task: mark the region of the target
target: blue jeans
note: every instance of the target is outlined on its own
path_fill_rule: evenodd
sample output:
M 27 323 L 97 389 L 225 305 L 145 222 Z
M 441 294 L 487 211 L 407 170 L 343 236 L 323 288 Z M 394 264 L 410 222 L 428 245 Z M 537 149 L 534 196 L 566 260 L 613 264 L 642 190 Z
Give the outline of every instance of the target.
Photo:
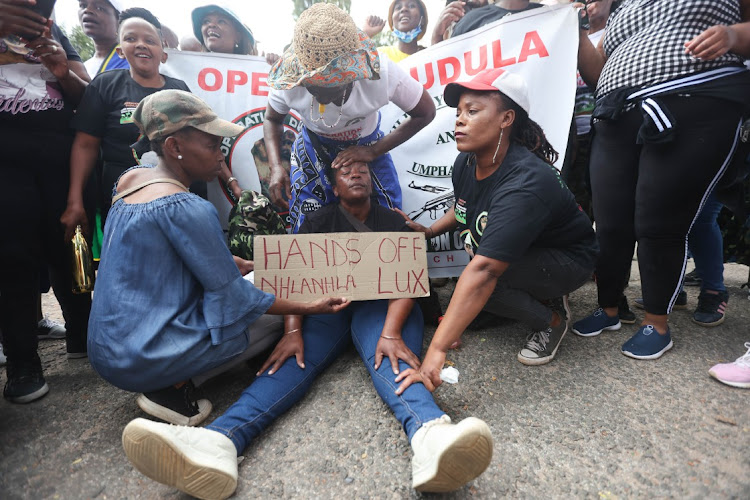
M 274 375 L 262 374 L 243 392 L 237 402 L 206 428 L 222 433 L 232 440 L 239 453 L 275 419 L 301 399 L 310 387 L 315 377 L 336 360 L 349 344 L 351 339 L 369 371 L 376 390 L 401 423 L 410 440 L 423 423 L 439 418 L 445 414 L 436 404 L 430 392 L 421 384 L 413 384 L 399 396 L 394 393 L 398 386 L 389 359 L 385 356 L 378 370 L 374 369 L 376 347 L 385 321 L 388 305 L 388 300 L 379 300 L 353 303 L 341 312 L 329 315 L 312 315 L 304 318 L 303 329 L 305 370 L 299 367 L 294 356 L 288 359 Z M 418 356 L 421 352 L 423 332 L 423 317 L 416 304 L 402 329 L 402 337 L 406 345 Z M 399 359 L 399 369 L 404 370 L 410 367 Z
M 713 192 L 708 198 L 703 208 L 699 214 L 689 234 L 688 241 L 689 249 L 693 256 L 698 275 L 702 279 L 701 290 L 725 291 L 723 276 L 724 269 L 723 262 L 723 241 L 717 218 L 722 208 L 722 204 L 717 199 Z

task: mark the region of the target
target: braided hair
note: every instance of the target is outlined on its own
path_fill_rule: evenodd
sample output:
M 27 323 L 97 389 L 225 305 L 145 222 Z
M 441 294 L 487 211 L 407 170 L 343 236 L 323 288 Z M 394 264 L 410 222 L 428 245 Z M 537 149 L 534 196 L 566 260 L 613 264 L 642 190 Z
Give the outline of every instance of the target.
M 499 93 L 504 109 L 512 109 L 515 113 L 515 120 L 512 129 L 511 140 L 523 146 L 547 163 L 551 165 L 558 161 L 559 154 L 548 141 L 541 127 L 534 121 L 530 119 L 527 112 L 506 95 Z

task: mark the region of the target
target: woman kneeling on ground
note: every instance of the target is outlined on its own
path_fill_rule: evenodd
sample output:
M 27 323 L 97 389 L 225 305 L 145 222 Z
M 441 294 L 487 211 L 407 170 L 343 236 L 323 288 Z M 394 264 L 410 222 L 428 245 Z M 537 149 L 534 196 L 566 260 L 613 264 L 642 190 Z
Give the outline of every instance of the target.
M 137 419 L 128 425 L 123 434 L 125 450 L 134 465 L 147 476 L 201 498 L 230 496 L 235 490 L 237 479 L 237 456 L 269 425 L 304 396 L 315 378 L 329 366 L 353 343 L 369 372 L 376 390 L 401 423 L 414 451 L 412 462 L 413 487 L 421 491 L 452 491 L 480 475 L 490 463 L 493 447 L 489 428 L 483 421 L 470 417 L 454 426 L 423 385 L 415 385 L 397 395 L 396 374 L 410 367 L 418 368 L 423 336 L 423 315 L 413 299 L 406 299 L 359 301 L 334 314 L 290 315 L 285 318 L 285 334 L 258 374 L 258 378 L 245 390 L 238 401 L 206 429 L 183 428 Z M 360 162 L 334 170 L 328 168 L 326 173 L 340 202 L 323 208 L 308 216 L 300 229 L 300 233 L 319 233 L 367 231 L 409 231 L 402 218 L 394 212 L 371 201 L 372 179 L 368 164 Z M 180 481 L 182 467 L 192 467 L 194 473 L 190 485 Z
M 332 312 L 346 305 L 345 299 L 325 299 L 312 304 L 291 303 L 260 291 L 242 276 L 228 248 L 214 206 L 186 189 L 192 181 L 211 181 L 217 176 L 222 155 L 220 148 L 222 137 L 239 135 L 243 128 L 218 118 L 206 103 L 188 92 L 166 89 L 144 98 L 134 112 L 133 119 L 160 158 L 157 166 L 130 169 L 118 181 L 109 220 L 105 228 L 104 241 L 89 324 L 88 351 L 92 366 L 107 381 L 124 390 L 145 393 L 138 398 L 138 405 L 149 414 L 175 424 L 196 425 L 208 416 L 212 406 L 207 400 L 193 401 L 191 379 L 201 377 L 222 367 L 226 369 L 272 345 L 281 332 L 281 318 L 264 314 L 317 313 Z
M 558 156 L 537 124 L 529 118 L 529 99 L 526 85 L 522 77 L 500 69 L 482 71 L 469 82 L 448 84 L 444 94 L 446 104 L 457 108 L 455 135 L 459 155 L 454 163 L 453 180 L 456 201 L 452 210 L 428 228 L 416 224 L 403 214 L 411 228 L 424 231 L 430 238 L 459 227 L 467 251 L 472 259 L 461 275 L 444 318 L 437 330 L 420 369 L 402 373 L 400 379 L 406 378 L 405 387 L 414 381 L 424 382 L 431 391 L 440 384 L 439 374 L 445 360 L 447 348 L 461 338 L 462 333 L 481 310 L 527 323 L 532 330 L 518 356 L 520 362 L 529 365 L 540 365 L 552 361 L 569 326 L 570 318 L 567 295 L 591 278 L 597 253 L 597 245 L 589 219 L 581 210 L 553 164 Z

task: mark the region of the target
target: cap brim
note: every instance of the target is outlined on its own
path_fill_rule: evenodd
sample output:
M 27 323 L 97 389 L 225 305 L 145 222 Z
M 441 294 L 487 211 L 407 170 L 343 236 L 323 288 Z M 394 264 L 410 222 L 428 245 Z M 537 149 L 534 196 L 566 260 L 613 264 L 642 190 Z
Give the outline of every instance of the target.
M 221 119 L 217 117 L 217 118 L 209 122 L 199 125 L 194 125 L 193 127 L 199 130 L 212 135 L 222 137 L 235 137 L 241 134 L 245 129 L 243 126 L 235 124 L 226 120 Z
M 449 83 L 444 90 L 444 102 L 450 107 L 456 108 L 461 94 L 466 90 L 487 91 L 491 91 L 500 92 L 496 87 L 483 83 L 468 81 L 470 82 L 459 82 Z

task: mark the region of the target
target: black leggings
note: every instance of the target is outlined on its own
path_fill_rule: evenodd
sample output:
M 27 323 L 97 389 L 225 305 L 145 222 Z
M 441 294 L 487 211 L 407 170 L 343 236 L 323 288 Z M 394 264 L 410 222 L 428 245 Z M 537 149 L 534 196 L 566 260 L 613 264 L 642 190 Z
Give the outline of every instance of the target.
M 703 97 L 669 96 L 660 99 L 675 117 L 676 133 L 673 141 L 662 144 L 636 144 L 636 137 L 642 121 L 639 109 L 628 111 L 616 121 L 596 122 L 590 163 L 593 204 L 600 255 L 596 272 L 600 307 L 617 307 L 630 268 L 635 242 L 638 241 L 638 257 L 645 310 L 651 314 L 663 315 L 670 313 L 681 287 L 687 258 L 687 236 L 709 193 L 714 187 L 727 167 L 736 145 L 741 113 L 738 106 L 727 101 Z

